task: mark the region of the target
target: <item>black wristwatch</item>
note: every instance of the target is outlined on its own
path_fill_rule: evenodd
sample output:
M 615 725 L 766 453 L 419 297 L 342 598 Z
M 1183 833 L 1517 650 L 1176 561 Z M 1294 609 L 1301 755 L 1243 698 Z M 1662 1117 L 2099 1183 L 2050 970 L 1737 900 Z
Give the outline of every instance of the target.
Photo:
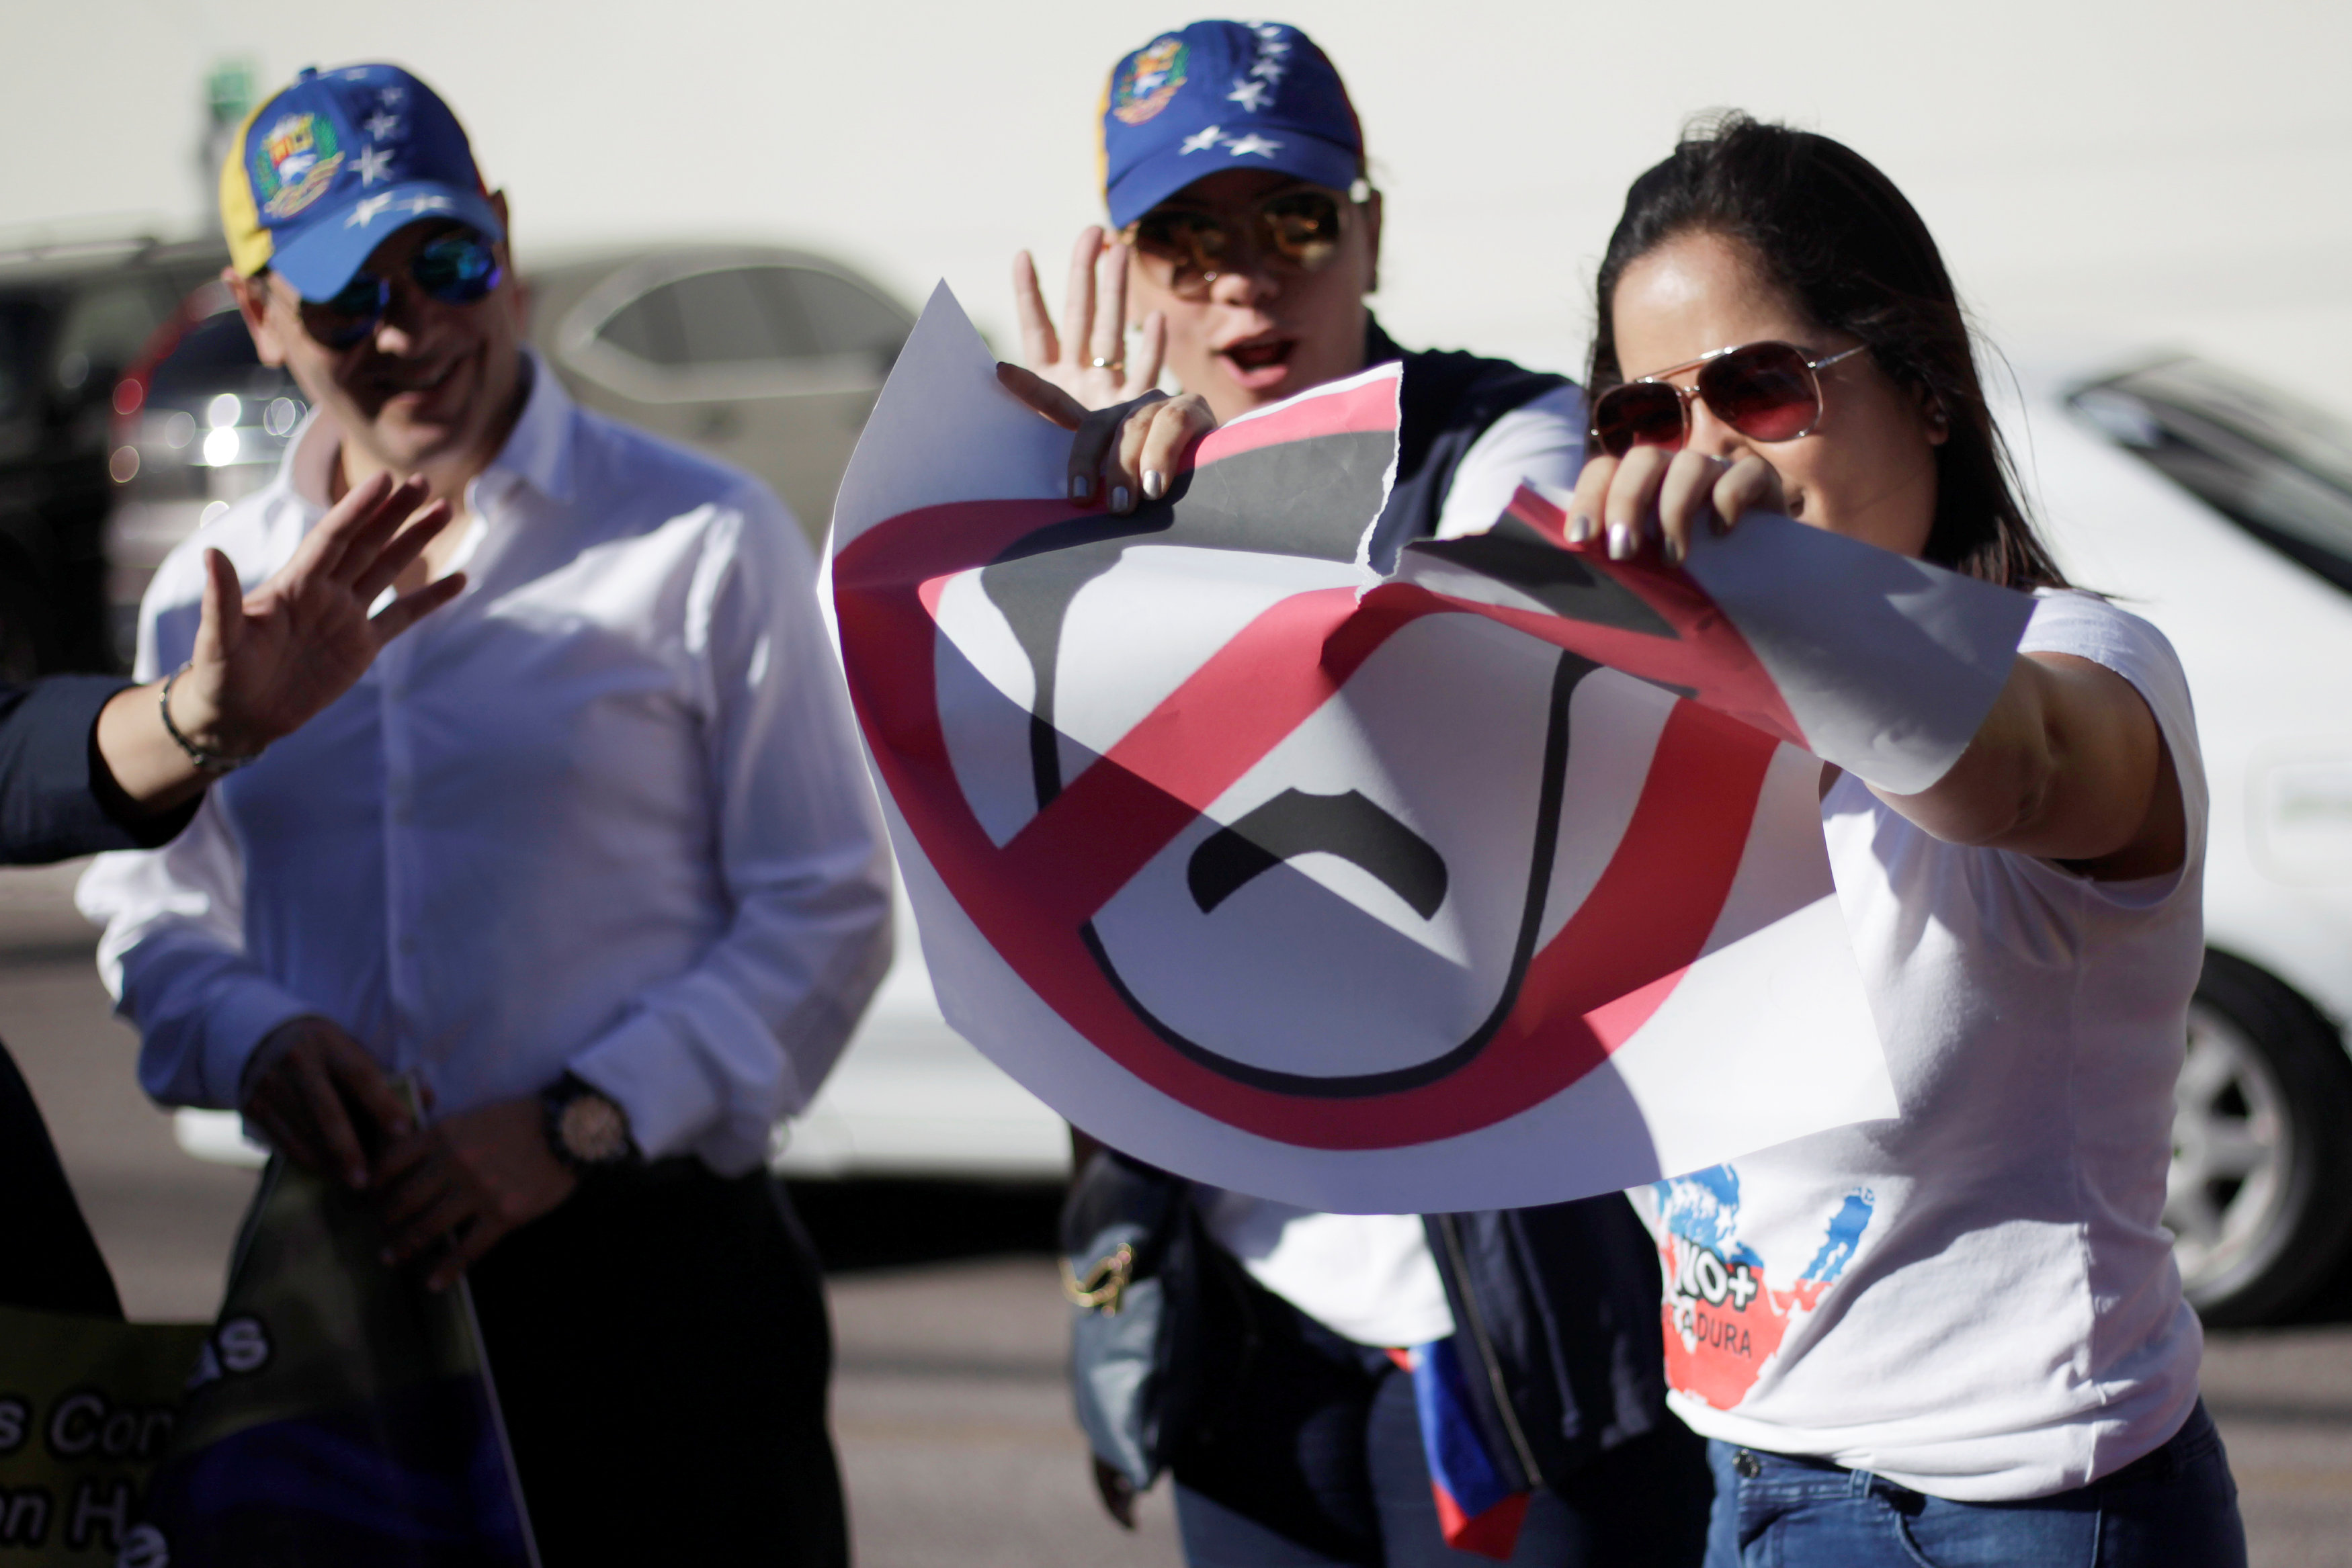
M 568 1071 L 541 1095 L 546 1139 L 556 1158 L 578 1175 L 635 1164 L 640 1157 L 632 1139 L 625 1112 L 614 1101 Z

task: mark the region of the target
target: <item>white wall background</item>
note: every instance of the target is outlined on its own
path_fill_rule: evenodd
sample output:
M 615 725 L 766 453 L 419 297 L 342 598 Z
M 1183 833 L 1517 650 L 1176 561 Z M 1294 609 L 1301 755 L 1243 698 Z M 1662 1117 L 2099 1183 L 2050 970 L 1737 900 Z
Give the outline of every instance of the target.
M 1590 276 L 1629 178 L 1664 152 L 1685 113 L 1731 104 L 1838 135 L 1880 162 L 1923 210 L 1985 327 L 2020 361 L 2078 343 L 2192 345 L 2220 354 L 2352 413 L 2352 7 L 2336 0 L 1979 0 L 1969 6 L 1895 0 L 1286 0 L 1282 12 L 1326 46 L 1356 94 L 1391 214 L 1380 310 L 1399 338 L 1573 367 L 1588 334 Z M 821 7 L 779 0 L 406 0 L 295 7 L 250 0 L 0 0 L 0 227 L 141 222 L 189 230 L 204 217 L 194 157 L 202 74 L 221 56 L 250 56 L 275 84 L 303 64 L 392 58 L 434 81 L 466 120 L 488 174 L 511 193 L 520 247 L 657 236 L 775 236 L 866 266 L 912 303 L 944 275 L 1003 348 L 1012 343 L 1005 276 L 1011 251 L 1030 245 L 1055 277 L 1075 228 L 1097 214 L 1091 114 L 1110 61 L 1194 10 L 1132 0 L 907 0 Z

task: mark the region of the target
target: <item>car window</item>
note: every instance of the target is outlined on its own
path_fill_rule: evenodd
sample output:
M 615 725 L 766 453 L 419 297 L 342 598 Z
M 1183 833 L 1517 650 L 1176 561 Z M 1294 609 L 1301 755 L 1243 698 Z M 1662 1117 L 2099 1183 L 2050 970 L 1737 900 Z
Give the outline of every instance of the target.
M 885 367 L 895 359 L 911 328 L 898 311 L 856 285 L 833 275 L 803 268 L 789 269 L 802 306 L 813 325 L 821 352 L 869 352 L 879 356 Z
M 597 337 L 607 344 L 653 364 L 674 366 L 685 363 L 684 341 L 674 293 L 669 287 L 660 287 L 641 296 L 611 316 L 598 330 Z
M 2190 357 L 2107 379 L 2077 390 L 2069 400 L 2074 410 L 2114 441 L 2257 538 L 2347 591 L 2352 592 L 2352 424 L 2263 383 Z
M 596 332 L 601 341 L 654 364 L 677 368 L 782 361 L 845 352 L 876 352 L 888 361 L 908 329 L 894 310 L 847 281 L 808 268 L 765 263 L 697 273 L 659 285 L 616 311 Z
M 695 364 L 748 363 L 806 357 L 812 347 L 804 325 L 794 313 L 780 310 L 776 280 L 769 276 L 782 269 L 733 267 L 690 276 L 667 286 L 677 305 L 687 363 Z

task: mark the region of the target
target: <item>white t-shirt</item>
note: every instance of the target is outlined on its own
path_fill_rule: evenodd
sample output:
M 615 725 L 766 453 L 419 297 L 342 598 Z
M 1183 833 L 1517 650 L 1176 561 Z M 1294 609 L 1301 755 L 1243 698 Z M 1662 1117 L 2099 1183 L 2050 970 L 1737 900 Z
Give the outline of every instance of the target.
M 2201 1341 L 2161 1226 L 2175 1082 L 2185 1051 L 2186 1008 L 2200 970 L 2207 794 L 2188 685 L 2170 644 L 2147 622 L 2084 593 L 2042 595 L 2021 650 L 2077 654 L 2121 674 L 2147 701 L 2170 749 L 2189 825 L 2185 864 L 2175 874 L 2133 883 L 2096 883 L 2024 854 L 1946 844 L 1905 820 L 1849 776 L 1832 788 L 1821 809 L 1835 882 L 1904 1111 L 1901 1117 L 1820 1134 L 1634 1195 L 1659 1239 L 1665 1273 L 1664 1334 L 1672 1405 L 1702 1435 L 1763 1450 L 1822 1457 L 1938 1497 L 1971 1501 L 2030 1499 L 2084 1485 L 2157 1448 L 2180 1427 L 2195 1401 Z
M 1198 1205 L 1210 1235 L 1236 1258 L 1261 1285 L 1345 1337 L 1372 1346 L 1410 1346 L 1449 1336 L 1454 1324 L 1421 1220 L 1415 1216 L 1323 1214 L 1212 1188 L 1201 1188 Z M 1582 390 L 1572 384 L 1555 389 L 1499 417 L 1482 433 L 1458 464 L 1434 529 L 1437 538 L 1453 538 L 1484 529 L 1496 519 L 1523 479 L 1533 478 L 1561 490 L 1572 486 L 1580 469 L 1588 420 Z

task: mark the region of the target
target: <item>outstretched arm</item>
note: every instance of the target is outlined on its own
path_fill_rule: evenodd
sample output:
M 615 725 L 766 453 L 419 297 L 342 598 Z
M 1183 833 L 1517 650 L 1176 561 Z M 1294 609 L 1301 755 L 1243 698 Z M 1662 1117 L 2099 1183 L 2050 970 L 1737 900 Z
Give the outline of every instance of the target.
M 2189 828 L 2174 764 L 2148 703 L 2125 677 L 2092 660 L 2051 652 L 2019 654 L 1999 698 L 1958 762 L 1930 789 L 1906 797 L 1874 790 L 1895 810 L 1938 839 L 2061 861 L 2094 877 L 2121 881 L 2166 874 L 2181 866 Z M 1595 456 L 1579 478 L 1567 530 L 1572 543 L 1605 540 L 1612 559 L 1627 559 L 1654 547 L 1677 562 L 1701 528 L 1727 529 L 1748 512 L 1783 512 L 1787 507 L 1779 476 L 1768 462 L 1751 454 L 1733 463 L 1689 450 L 1672 453 L 1644 445 L 1622 460 Z
M 285 567 L 249 594 L 241 592 L 233 566 L 218 550 L 208 550 L 200 623 L 188 665 L 171 679 L 167 709 L 163 680 L 123 690 L 100 712 L 95 731 L 96 751 L 121 797 L 116 809 L 138 815 L 159 814 L 194 798 L 217 773 L 291 732 L 352 686 L 384 644 L 463 589 L 457 574 L 409 591 L 371 616 L 370 606 L 451 518 L 446 502 L 425 507 L 425 486 L 377 476 L 352 491 L 305 538 Z

